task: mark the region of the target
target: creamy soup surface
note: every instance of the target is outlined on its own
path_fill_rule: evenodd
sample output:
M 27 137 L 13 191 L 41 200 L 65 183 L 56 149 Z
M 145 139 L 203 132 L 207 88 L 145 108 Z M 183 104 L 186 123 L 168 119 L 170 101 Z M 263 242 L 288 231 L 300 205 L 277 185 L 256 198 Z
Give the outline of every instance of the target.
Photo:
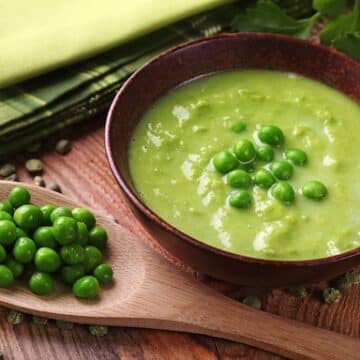
M 204 243 L 229 252 L 257 258 L 292 260 L 319 258 L 337 254 L 360 246 L 360 107 L 342 94 L 322 84 L 294 74 L 268 71 L 229 71 L 206 76 L 177 87 L 157 101 L 145 114 L 134 132 L 129 151 L 130 170 L 134 184 L 143 201 L 156 213 L 170 224 Z M 271 190 L 254 185 L 247 189 L 251 196 L 251 205 L 246 208 L 235 208 L 229 204 L 229 196 L 236 190 L 228 184 L 227 174 L 221 174 L 215 169 L 213 159 L 216 154 L 225 150 L 231 151 L 239 139 L 248 139 L 257 147 L 262 145 L 256 133 L 265 125 L 273 125 L 279 127 L 285 135 L 285 144 L 274 148 L 275 160 L 283 159 L 285 149 L 296 148 L 304 150 L 309 159 L 305 166 L 293 166 L 294 174 L 288 181 L 296 192 L 293 204 L 286 204 L 271 196 Z M 319 180 L 327 187 L 328 193 L 324 199 L 316 201 L 306 198 L 301 190 L 304 184 L 311 180 Z M 239 168 L 244 168 L 252 177 L 256 170 L 271 166 L 256 159 L 251 165 L 239 163 Z M 239 132 L 234 131 L 234 125 L 240 122 L 246 124 L 246 130 Z

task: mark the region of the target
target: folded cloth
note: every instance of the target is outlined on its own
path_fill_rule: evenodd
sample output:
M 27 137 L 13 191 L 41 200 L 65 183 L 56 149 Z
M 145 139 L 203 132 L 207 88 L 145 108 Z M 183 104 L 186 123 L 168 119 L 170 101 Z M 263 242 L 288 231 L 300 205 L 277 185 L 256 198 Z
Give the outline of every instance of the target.
M 7 88 L 0 91 L 0 155 L 6 154 L 42 139 L 65 127 L 88 118 L 93 115 L 107 108 L 116 91 L 124 80 L 134 71 L 152 57 L 162 51 L 181 42 L 203 36 L 211 35 L 227 29 L 235 12 L 236 5 L 226 5 L 179 22 L 145 36 L 86 61 L 51 72 L 31 80 Z
M 223 4 L 232 0 L 103 0 L 99 1 L 91 0 L 33 0 L 29 1 L 17 0 L 0 0 L 0 50 L 0 89 L 23 80 L 75 62 L 103 52 L 109 49 L 187 17 Z

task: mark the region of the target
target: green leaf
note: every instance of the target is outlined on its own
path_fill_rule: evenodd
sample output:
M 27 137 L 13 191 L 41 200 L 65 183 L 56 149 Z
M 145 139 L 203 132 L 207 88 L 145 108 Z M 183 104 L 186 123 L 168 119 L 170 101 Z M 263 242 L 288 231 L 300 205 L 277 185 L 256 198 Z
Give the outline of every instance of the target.
M 335 39 L 332 44 L 335 48 L 346 53 L 355 59 L 360 61 L 360 31 L 353 33 L 347 33 L 342 36 Z
M 329 22 L 323 29 L 320 34 L 320 39 L 322 43 L 327 45 L 331 45 L 335 38 L 341 37 L 346 33 L 355 31 L 354 30 L 355 16 L 355 12 L 350 12 L 346 14 L 341 16 L 337 20 Z
M 327 16 L 331 19 L 335 19 L 340 15 L 346 4 L 347 0 L 313 0 L 313 8 L 318 11 L 323 15 Z
M 344 38 L 346 33 L 353 33 L 360 30 L 360 0 L 356 0 L 354 7 L 352 11 L 346 14 L 341 16 L 335 20 L 328 23 L 321 32 L 320 35 L 321 42 L 327 45 L 331 45 L 334 40 L 338 38 Z
M 245 14 L 240 14 L 236 16 L 232 26 L 236 31 L 243 32 L 264 32 L 286 34 L 304 38 L 308 37 L 311 29 L 319 14 L 316 14 L 308 19 L 296 20 L 289 16 L 270 0 L 262 0 L 257 3 L 255 7 L 248 8 Z
M 354 15 L 354 29 L 355 31 L 359 31 L 360 29 L 360 0 L 356 0 L 355 3 L 353 11 Z

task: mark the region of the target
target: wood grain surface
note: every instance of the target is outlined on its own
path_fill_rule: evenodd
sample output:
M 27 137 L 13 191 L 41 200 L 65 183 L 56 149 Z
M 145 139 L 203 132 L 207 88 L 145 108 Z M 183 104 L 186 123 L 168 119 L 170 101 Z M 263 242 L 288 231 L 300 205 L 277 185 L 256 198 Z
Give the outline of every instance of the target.
M 0 347 L 5 359 L 119 359 L 274 359 L 280 359 L 276 356 L 244 345 L 208 337 L 152 330 L 111 328 L 107 336 L 98 338 L 89 334 L 86 326 L 76 325 L 73 330 L 65 331 L 57 329 L 52 322 L 45 326 L 31 324 L 30 317 L 21 325 L 11 326 L 6 321 L 6 309 L 1 309 Z M 61 185 L 64 194 L 80 201 L 104 214 L 111 215 L 120 223 L 136 234 L 146 236 L 143 230 L 128 210 L 108 167 L 103 146 L 103 115 L 72 132 L 71 137 L 75 140 L 72 152 L 64 157 L 52 152 L 51 140 L 41 155 L 44 162 L 44 177 L 47 182 L 56 181 Z M 194 273 L 202 281 L 224 293 L 232 297 L 241 299 L 246 294 L 257 294 L 261 297 L 264 310 L 269 312 L 355 337 L 360 337 L 360 309 L 359 286 L 354 286 L 349 293 L 336 304 L 331 306 L 323 304 L 320 298 L 320 289 L 324 284 L 313 285 L 310 296 L 303 300 L 290 296 L 286 290 L 275 289 L 271 290 L 240 288 L 219 282 Z M 24 160 L 30 156 L 23 154 L 16 157 L 19 168 L 18 173 L 21 181 L 31 182 L 31 178 L 23 167 Z M 331 349 L 329 349 L 329 359 L 331 359 Z M 291 343 L 291 333 L 288 339 Z M 13 161 L 13 157 L 7 160 Z

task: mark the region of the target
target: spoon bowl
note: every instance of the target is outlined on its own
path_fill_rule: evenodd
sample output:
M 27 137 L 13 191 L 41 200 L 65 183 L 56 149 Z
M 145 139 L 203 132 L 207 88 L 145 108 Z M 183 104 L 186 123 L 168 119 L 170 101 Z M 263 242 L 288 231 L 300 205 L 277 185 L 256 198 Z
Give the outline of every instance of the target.
M 256 310 L 228 298 L 195 280 L 188 274 L 179 270 L 147 246 L 144 242 L 106 216 L 96 215 L 97 222 L 108 230 L 109 240 L 108 251 L 104 260 L 114 268 L 114 284 L 103 289 L 99 298 L 95 300 L 79 300 L 74 297 L 70 289 L 59 288 L 51 295 L 41 297 L 33 294 L 21 284 L 7 289 L 0 289 L 0 305 L 15 309 L 43 317 L 82 323 L 153 328 L 198 333 L 241 342 L 294 359 L 326 359 L 330 348 L 333 359 L 350 359 L 360 352 L 360 342 L 356 339 Z M 33 203 L 39 205 L 50 203 L 57 206 L 78 207 L 78 203 L 60 194 L 38 187 L 26 185 L 31 193 Z M 4 199 L 17 183 L 0 181 L 0 199 Z M 290 333 L 292 337 L 291 342 L 287 341 Z

